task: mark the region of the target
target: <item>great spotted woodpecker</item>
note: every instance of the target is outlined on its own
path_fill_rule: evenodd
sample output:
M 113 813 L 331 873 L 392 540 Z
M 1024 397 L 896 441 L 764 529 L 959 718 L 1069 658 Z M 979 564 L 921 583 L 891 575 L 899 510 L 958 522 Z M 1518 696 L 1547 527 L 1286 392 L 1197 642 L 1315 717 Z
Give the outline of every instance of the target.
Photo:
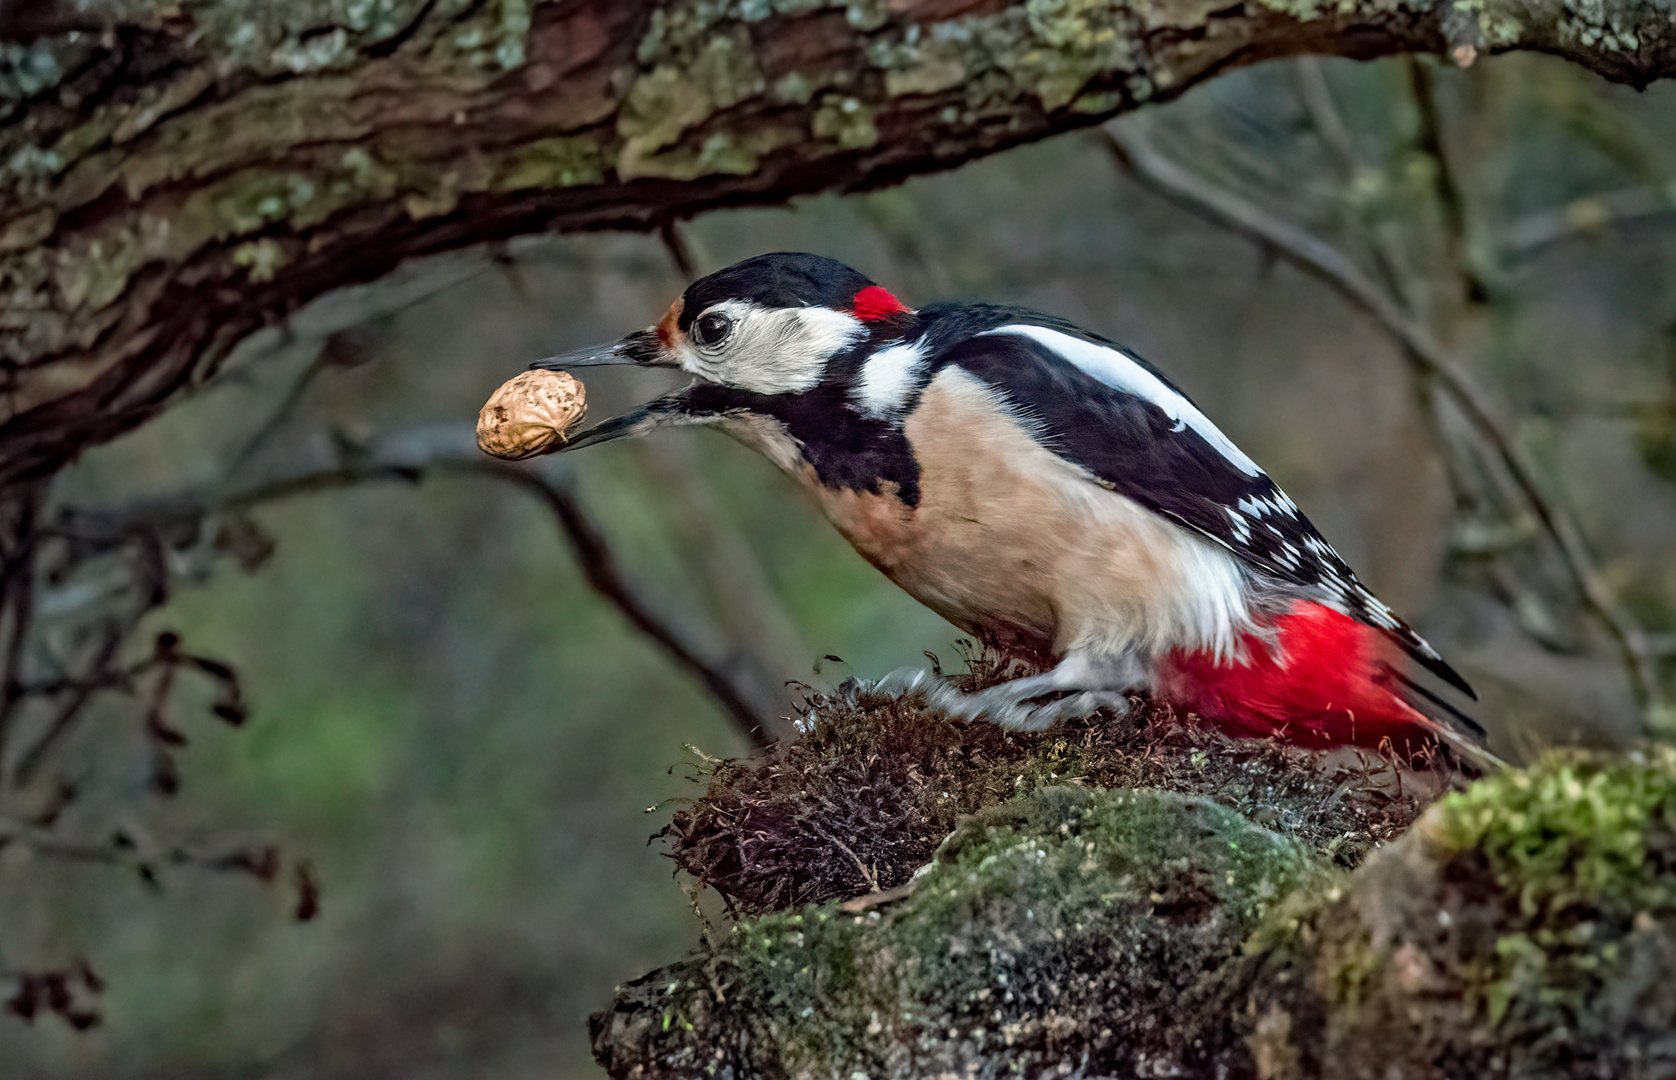
M 913 309 L 843 263 L 810 254 L 776 253 L 748 259 L 693 283 L 658 322 L 614 344 L 539 361 L 531 367 L 561 369 L 620 363 L 680 368 L 697 377 L 690 386 L 581 432 L 566 450 L 676 424 L 714 425 L 762 453 L 806 488 L 855 549 L 909 593 L 960 628 L 1048 668 L 972 694 L 920 672 L 887 677 L 886 688 L 919 691 L 952 715 L 1034 730 L 1103 706 L 1120 708 L 1140 689 L 1235 732 L 1317 744 L 1477 744 L 1483 731 L 1404 675 L 1408 657 L 1470 696 L 1471 689 L 1434 649 L 1365 588 L 1288 496 L 1157 369 L 1116 344 L 1052 316 L 1008 306 L 942 304 Z

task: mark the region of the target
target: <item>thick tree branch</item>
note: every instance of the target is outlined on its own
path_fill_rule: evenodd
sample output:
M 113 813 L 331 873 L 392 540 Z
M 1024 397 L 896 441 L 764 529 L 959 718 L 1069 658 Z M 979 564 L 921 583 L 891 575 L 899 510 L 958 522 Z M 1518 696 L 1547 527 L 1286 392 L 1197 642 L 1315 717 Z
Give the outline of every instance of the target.
M 1308 51 L 1359 57 L 1407 51 L 1471 56 L 1512 49 L 1551 51 L 1638 86 L 1676 71 L 1676 30 L 1669 0 L 1574 6 L 1564 0 L 1488 0 L 1470 5 L 1409 0 L 1258 0 L 1234 6 L 1197 0 L 1047 4 L 1010 0 L 816 0 L 723 4 L 654 0 L 554 0 L 524 4 L 447 0 L 249 5 L 232 0 L 54 0 L 0 7 L 0 32 L 34 41 L 0 43 L 0 464 L 0 487 L 52 471 L 84 447 L 128 429 L 213 370 L 237 341 L 325 291 L 380 276 L 408 257 L 538 230 L 650 227 L 715 206 L 781 201 L 800 192 L 879 186 L 1164 99 L 1233 66 Z

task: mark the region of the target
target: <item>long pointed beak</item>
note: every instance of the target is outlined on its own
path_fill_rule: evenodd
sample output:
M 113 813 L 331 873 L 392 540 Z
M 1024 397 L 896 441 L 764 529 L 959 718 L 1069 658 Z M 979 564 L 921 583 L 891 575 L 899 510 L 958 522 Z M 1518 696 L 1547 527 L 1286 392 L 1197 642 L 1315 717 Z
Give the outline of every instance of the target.
M 677 395 L 669 395 L 594 425 L 567 440 L 558 450 L 565 452 L 619 438 L 642 436 L 659 427 L 703 422 L 678 409 Z
M 529 365 L 530 369 L 567 370 L 571 368 L 629 364 L 654 367 L 674 367 L 678 362 L 663 349 L 655 327 L 648 327 L 629 335 L 616 343 L 574 351 L 535 361 Z

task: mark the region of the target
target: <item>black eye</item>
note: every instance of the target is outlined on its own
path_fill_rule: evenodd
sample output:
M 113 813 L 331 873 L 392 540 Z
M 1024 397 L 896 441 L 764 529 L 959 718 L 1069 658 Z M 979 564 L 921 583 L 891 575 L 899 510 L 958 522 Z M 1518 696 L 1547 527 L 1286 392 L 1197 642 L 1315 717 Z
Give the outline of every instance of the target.
M 712 312 L 701 316 L 693 323 L 693 337 L 697 344 L 706 347 L 713 347 L 725 339 L 732 329 L 732 321 L 726 315 Z

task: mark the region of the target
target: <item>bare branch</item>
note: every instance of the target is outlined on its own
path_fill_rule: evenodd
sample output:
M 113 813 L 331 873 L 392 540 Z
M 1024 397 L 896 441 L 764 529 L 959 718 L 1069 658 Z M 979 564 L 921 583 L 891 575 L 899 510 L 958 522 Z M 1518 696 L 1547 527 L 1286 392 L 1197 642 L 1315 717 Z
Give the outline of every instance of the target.
M 698 275 L 690 244 L 673 219 L 666 219 L 660 224 L 659 231 L 660 239 L 681 277 L 688 282 L 697 279 Z
M 1104 128 L 1107 142 L 1119 164 L 1146 188 L 1207 220 L 1268 246 L 1282 257 L 1333 288 L 1351 304 L 1366 313 L 1399 345 L 1404 355 L 1451 399 L 1493 452 L 1556 547 L 1581 597 L 1612 635 L 1650 725 L 1662 727 L 1670 722 L 1669 709 L 1657 672 L 1657 657 L 1644 630 L 1621 604 L 1596 569 L 1579 528 L 1567 509 L 1545 492 L 1537 470 L 1516 440 L 1506 431 L 1488 399 L 1426 327 L 1340 250 L 1296 227 L 1273 217 L 1239 196 L 1206 182 L 1161 155 L 1130 125 L 1109 124 Z
M 528 470 L 488 463 L 446 462 L 444 466 L 485 473 L 521 486 L 551 510 L 569 541 L 588 582 L 596 592 L 617 607 L 629 622 L 657 643 L 706 687 L 746 736 L 758 747 L 770 746 L 778 736 L 774 717 L 762 715 L 752 706 L 750 689 L 738 682 L 725 665 L 712 658 L 693 636 L 678 630 L 669 614 L 658 610 L 646 598 L 645 591 L 634 586 L 621 571 L 602 532 L 561 483 Z
M 107 624 L 88 670 L 90 675 L 61 687 L 65 697 L 34 741 L 17 754 L 15 765 L 8 766 L 13 788 L 21 789 L 29 784 L 52 752 L 87 714 L 86 707 L 94 695 L 101 690 L 125 687 L 135 673 L 133 669 L 114 672 L 110 670 L 122 645 L 127 639 L 126 628 Z M 38 696 L 48 696 L 59 687 L 30 688 Z
M 0 108 L 0 279 L 8 284 L 0 331 L 0 486 L 53 472 L 82 449 L 147 421 L 175 395 L 204 383 L 238 342 L 327 292 L 381 277 L 411 258 L 536 232 L 615 228 L 650 230 L 714 207 L 778 203 L 801 193 L 880 187 L 1173 97 L 1236 66 L 1287 55 L 1483 54 L 1529 48 L 1570 58 L 1610 78 L 1641 86 L 1676 72 L 1676 37 L 1664 3 L 1580 7 L 1555 0 L 1487 0 L 1469 7 L 1407 0 L 1366 0 L 1326 5 L 1155 5 L 1120 0 L 1100 9 L 1101 33 L 1089 34 L 1084 6 L 1007 0 L 893 0 L 889 3 L 677 4 L 670 0 L 574 0 L 510 5 L 386 0 L 364 19 L 339 19 L 332 4 L 287 5 L 285 17 L 253 18 L 239 0 L 167 4 L 135 0 L 16 0 L 0 5 L 0 33 L 32 38 L 26 68 L 57 75 Z M 70 33 L 74 28 L 113 25 L 120 33 Z
M 680 627 L 678 618 L 649 599 L 650 593 L 620 567 L 602 530 L 580 504 L 565 481 L 553 473 L 490 461 L 473 448 L 466 428 L 441 431 L 413 432 L 387 440 L 335 465 L 264 478 L 215 492 L 193 490 L 115 510 L 70 512 L 75 528 L 91 534 L 112 535 L 143 528 L 154 530 L 201 519 L 217 512 L 244 509 L 292 496 L 378 481 L 418 482 L 430 474 L 442 471 L 483 475 L 517 486 L 549 509 L 567 539 L 590 586 L 704 685 L 739 729 L 756 745 L 766 746 L 785 734 L 785 724 L 772 708 L 780 693 L 714 652 L 699 635 Z
M 280 863 L 278 850 L 268 845 L 236 845 L 221 850 L 205 851 L 178 845 L 164 845 L 146 837 L 134 835 L 134 829 L 118 830 L 105 839 L 90 839 L 68 836 L 56 829 L 0 816 L 0 849 L 12 843 L 24 847 L 39 855 L 75 861 L 100 863 L 132 869 L 148 881 L 154 881 L 159 870 L 169 867 L 191 867 L 213 871 L 242 873 L 264 880 L 273 880 L 278 874 Z
M 814 651 L 808 648 L 768 580 L 758 553 L 718 504 L 708 477 L 695 465 L 692 431 L 676 429 L 639 443 L 636 451 L 663 495 L 663 510 L 677 535 L 685 538 L 682 548 L 722 638 L 732 646 L 730 669 L 741 671 L 740 681 L 753 687 L 754 713 L 779 717 L 787 703 L 786 680 L 808 676 Z M 791 734 L 788 725 L 776 736 Z
M 13 491 L 10 498 L 0 500 L 0 586 L 0 808 L 5 805 L 9 791 L 10 757 L 18 709 L 23 697 L 23 662 L 34 619 L 37 532 L 36 527 L 43 484 L 37 483 Z
M 1470 260 L 1471 249 L 1466 195 L 1460 182 L 1455 160 L 1446 139 L 1435 91 L 1433 70 L 1413 57 L 1404 57 L 1404 63 L 1408 76 L 1410 93 L 1419 117 L 1418 140 L 1420 148 L 1433 162 L 1432 181 L 1437 204 L 1441 209 L 1449 260 L 1466 286 L 1465 293 L 1471 299 L 1482 299 L 1488 293 Z
M 1641 186 L 1577 198 L 1560 208 L 1531 214 L 1512 223 L 1505 230 L 1501 243 L 1502 249 L 1511 257 L 1525 257 L 1539 253 L 1545 248 L 1573 239 L 1599 236 L 1612 229 L 1676 215 L 1676 190 L 1662 191 Z

